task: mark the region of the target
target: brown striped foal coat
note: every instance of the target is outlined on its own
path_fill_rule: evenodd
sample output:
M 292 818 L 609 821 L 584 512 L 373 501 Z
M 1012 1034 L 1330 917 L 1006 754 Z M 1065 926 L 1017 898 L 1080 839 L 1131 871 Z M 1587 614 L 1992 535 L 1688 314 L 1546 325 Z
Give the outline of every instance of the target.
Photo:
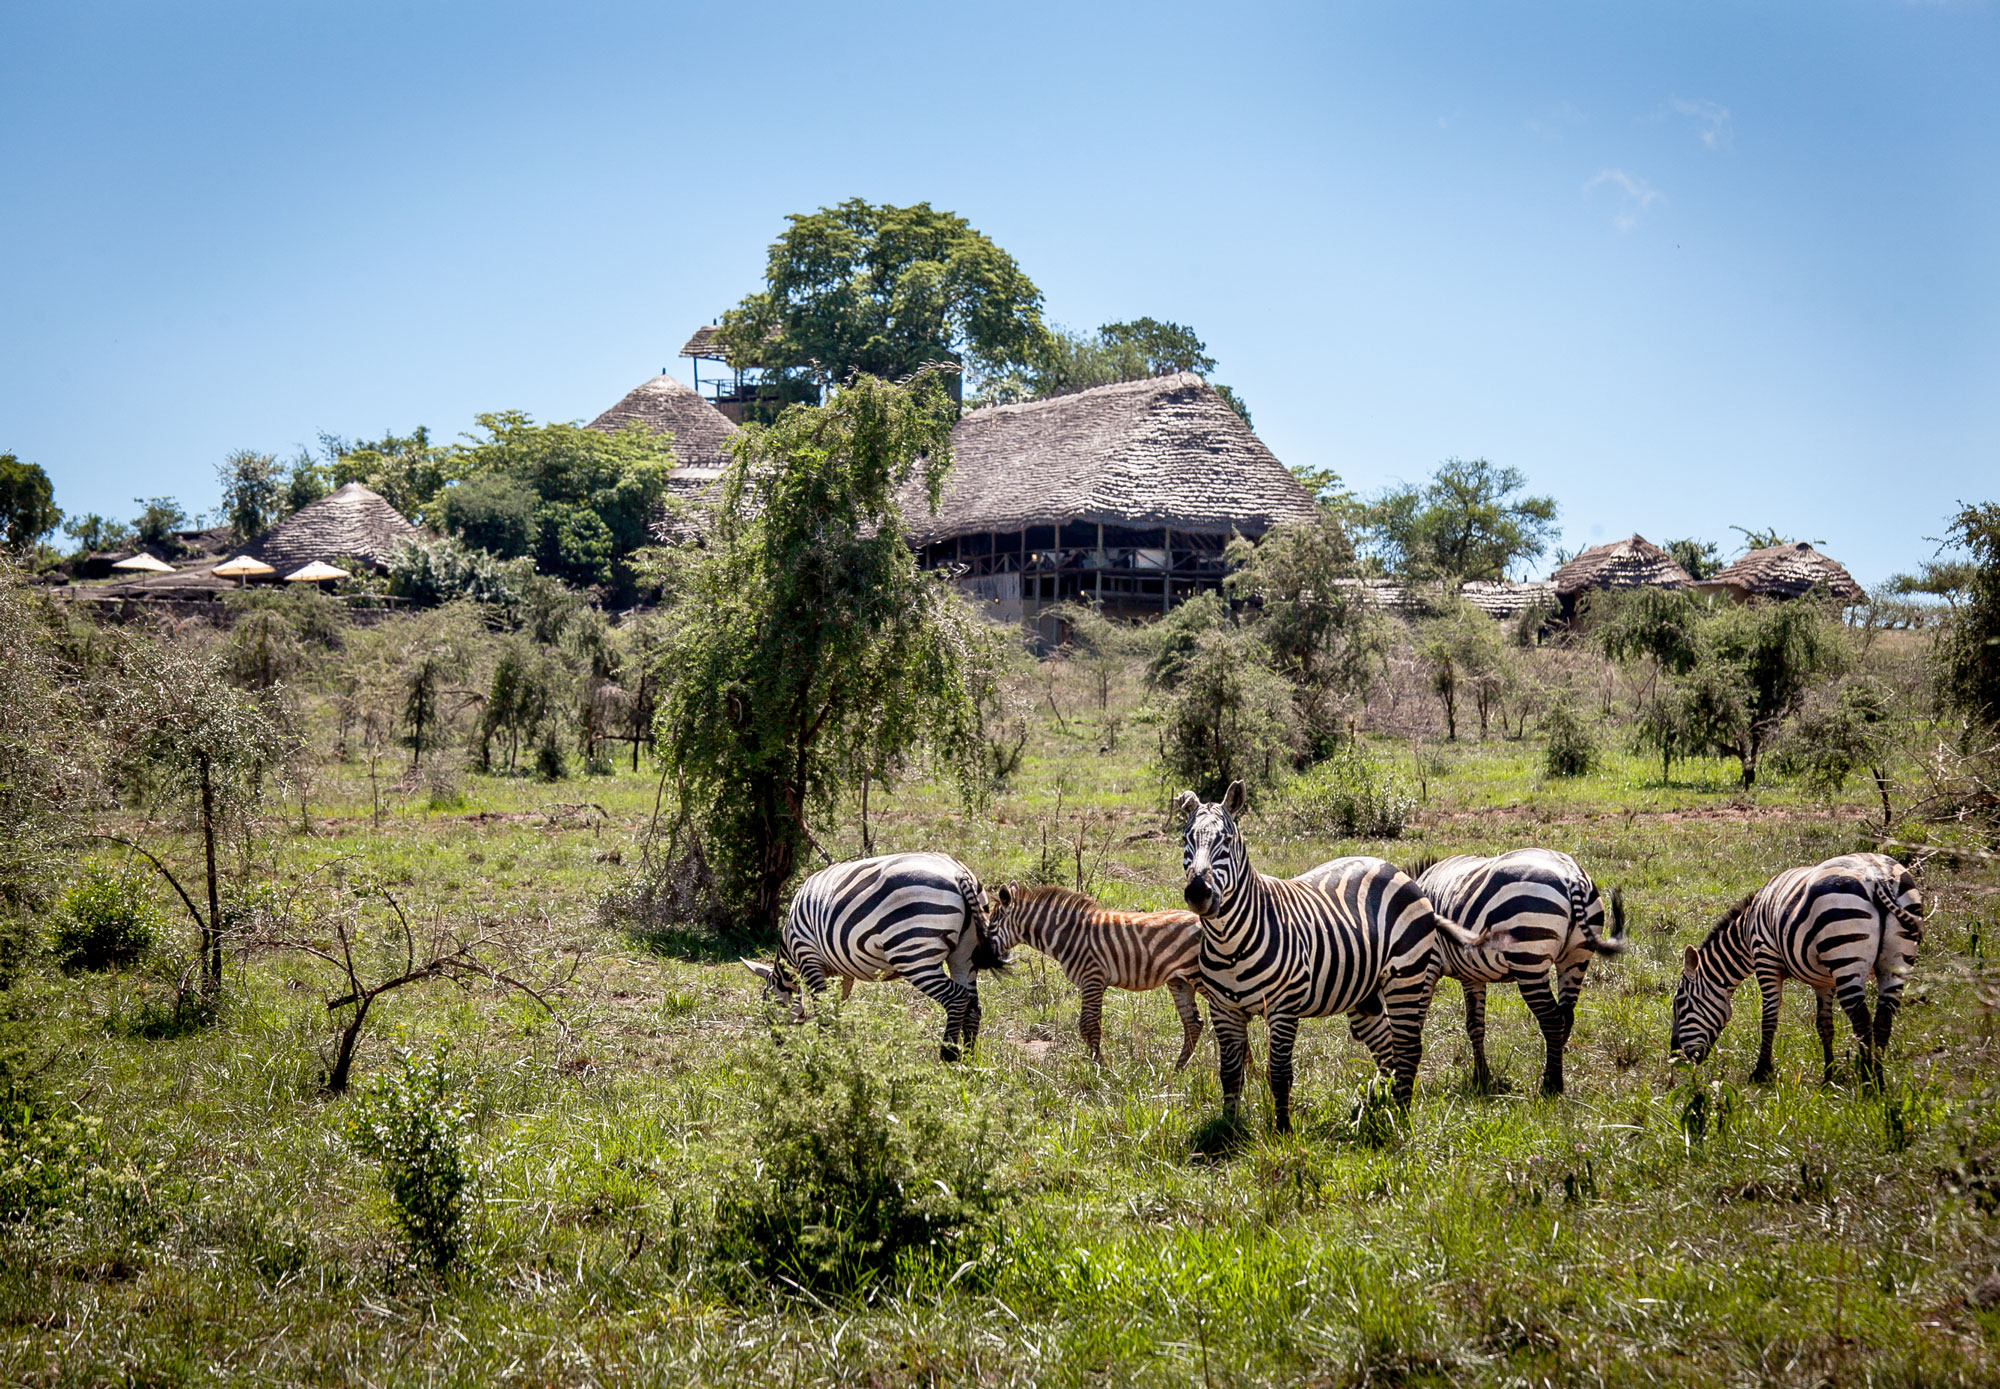
M 1002 886 L 991 922 L 994 937 L 1003 955 L 1018 940 L 1054 958 L 1082 995 L 1079 1030 L 1093 1057 L 1101 1063 L 1101 1005 L 1106 987 L 1141 992 L 1167 987 L 1183 1023 L 1184 1039 L 1176 1070 L 1185 1066 L 1195 1050 L 1203 1026 L 1195 997 L 1200 985 L 1200 918 L 1185 909 L 1136 914 L 1106 909 L 1085 894 L 1053 886 L 1022 887 Z

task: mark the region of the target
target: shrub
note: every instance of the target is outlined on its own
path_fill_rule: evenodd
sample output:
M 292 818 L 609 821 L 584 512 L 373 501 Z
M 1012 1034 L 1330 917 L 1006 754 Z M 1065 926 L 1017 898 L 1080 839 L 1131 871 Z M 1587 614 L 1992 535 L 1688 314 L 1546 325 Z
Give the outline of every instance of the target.
M 66 974 L 130 967 L 152 947 L 162 916 L 135 878 L 92 866 L 65 897 L 51 936 L 51 947 L 59 967 Z
M 1542 720 L 1547 739 L 1544 756 L 1544 775 L 1553 778 L 1574 778 L 1586 775 L 1595 768 L 1599 759 L 1599 748 L 1596 734 L 1571 697 L 1563 694 L 1553 702 Z
M 1223 627 L 1199 634 L 1191 655 L 1179 666 L 1161 729 L 1161 753 L 1165 771 L 1175 783 L 1191 787 L 1206 800 L 1218 799 L 1231 782 L 1241 779 L 1252 785 L 1267 785 L 1291 750 L 1291 688 L 1266 664 L 1263 650 L 1254 637 Z
M 717 1255 L 727 1263 L 760 1279 L 830 1297 L 858 1296 L 892 1279 L 907 1282 L 978 1261 L 1004 1198 L 987 1169 L 994 1151 L 984 1122 L 971 1128 L 947 1118 L 948 1107 L 911 1075 L 885 1075 L 882 1059 L 860 1054 L 835 1026 L 816 1036 L 795 1036 L 757 1061 L 762 1114 L 751 1141 L 751 1159 L 717 1209 Z
M 408 1048 L 398 1050 L 398 1065 L 373 1080 L 349 1122 L 348 1137 L 363 1154 L 379 1163 L 411 1266 L 428 1272 L 447 1273 L 465 1254 L 468 1218 L 476 1205 L 476 1168 L 467 1151 L 472 1129 L 468 1113 L 459 1101 L 460 1086 L 447 1068 L 448 1049 L 442 1044 L 427 1055 Z
M 1348 744 L 1295 780 L 1286 795 L 1286 810 L 1297 836 L 1309 838 L 1393 838 L 1399 836 L 1415 806 L 1415 799 L 1386 768 L 1358 744 Z

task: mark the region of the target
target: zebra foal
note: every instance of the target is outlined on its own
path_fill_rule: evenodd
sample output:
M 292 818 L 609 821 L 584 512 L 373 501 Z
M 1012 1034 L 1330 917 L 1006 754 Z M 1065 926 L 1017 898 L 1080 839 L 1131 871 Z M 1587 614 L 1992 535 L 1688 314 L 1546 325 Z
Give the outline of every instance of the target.
M 1000 887 L 991 926 L 999 949 L 1005 955 L 1019 941 L 1053 958 L 1082 996 L 1078 1031 L 1094 1059 L 1101 1063 L 1101 1008 L 1106 987 L 1141 992 L 1167 987 L 1183 1025 L 1183 1045 L 1174 1069 L 1181 1070 L 1193 1054 L 1203 1027 L 1195 996 L 1200 984 L 1200 918 L 1188 911 L 1130 913 L 1107 909 L 1085 894 L 1054 886 L 1019 887 L 1011 884 Z
M 1299 879 L 1281 880 L 1254 871 L 1236 818 L 1246 803 L 1241 781 L 1232 783 L 1220 803 L 1203 803 L 1191 792 L 1182 792 L 1174 802 L 1176 813 L 1187 817 L 1183 835 L 1185 898 L 1202 919 L 1201 972 L 1220 1053 L 1225 1112 L 1234 1116 L 1239 1106 L 1250 1016 L 1264 1015 L 1269 1036 L 1268 1072 L 1278 1132 L 1290 1131 L 1291 1057 L 1299 1019 L 1346 1013 L 1353 1037 L 1369 1049 L 1380 1069 L 1391 1076 L 1395 1101 L 1409 1103 L 1422 1051 L 1422 1029 L 1442 963 L 1437 937 L 1449 934 L 1462 948 L 1477 945 L 1477 939 L 1437 913 L 1412 879 L 1384 860 L 1360 857 L 1332 860 Z
M 1605 934 L 1605 903 L 1595 883 L 1570 855 L 1541 848 L 1525 848 L 1490 857 L 1459 855 L 1413 865 L 1409 871 L 1438 912 L 1482 938 L 1478 946 L 1461 947 L 1448 933 L 1440 938 L 1444 974 L 1458 979 L 1465 993 L 1466 1029 L 1474 1051 L 1475 1085 L 1490 1091 L 1492 1082 L 1485 1046 L 1486 988 L 1493 983 L 1515 983 L 1539 1025 L 1546 1045 L 1541 1091 L 1552 1096 L 1564 1092 L 1563 1053 L 1573 1028 L 1575 1003 L 1591 959 L 1623 950 L 1623 906 L 1620 892 L 1612 896 L 1612 930 Z
M 849 861 L 827 867 L 804 881 L 790 904 L 777 957 L 769 963 L 745 958 L 741 963 L 765 983 L 765 996 L 789 998 L 795 1023 L 805 1018 L 804 995 L 787 970 L 795 970 L 806 988 L 817 996 L 837 976 L 844 1003 L 856 981 L 905 979 L 946 1010 L 946 1026 L 939 1054 L 946 1062 L 958 1059 L 961 1040 L 968 1054 L 976 1043 L 981 1017 L 975 971 L 1005 968 L 1003 953 L 995 948 L 986 912 L 984 891 L 972 870 L 947 854 L 909 853 Z
M 1731 1014 L 1734 990 L 1754 972 L 1763 1004 L 1760 1052 L 1751 1080 L 1762 1083 L 1774 1076 L 1773 1051 L 1784 980 L 1796 977 L 1817 992 L 1815 1020 L 1827 1080 L 1833 1077 L 1834 1002 L 1845 1012 L 1860 1046 L 1862 1075 L 1877 1080 L 1907 974 L 1917 955 L 1922 933 L 1923 899 L 1907 867 L 1885 854 L 1856 853 L 1781 872 L 1726 913 L 1700 944 L 1687 947 L 1673 1000 L 1672 1045 L 1692 1063 L 1704 1060 Z M 1871 1019 L 1865 985 L 1875 980 L 1875 1008 Z

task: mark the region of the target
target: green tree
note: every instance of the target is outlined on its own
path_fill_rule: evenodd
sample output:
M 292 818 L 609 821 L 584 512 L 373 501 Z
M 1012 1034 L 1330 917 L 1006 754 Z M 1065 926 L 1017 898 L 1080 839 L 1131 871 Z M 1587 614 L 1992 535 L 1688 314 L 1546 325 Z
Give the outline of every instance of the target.
M 302 447 L 285 468 L 282 499 L 283 515 L 288 516 L 329 494 L 330 462 L 322 462 Z M 332 436 L 322 435 L 322 439 L 332 443 Z M 329 461 L 335 455 L 329 449 Z
M 1963 504 L 1947 530 L 1947 542 L 1967 552 L 1956 575 L 1952 614 L 1940 634 L 1936 651 L 1941 688 L 1948 701 L 1984 730 L 2000 729 L 2000 503 Z
M 1355 553 L 1343 527 L 1331 511 L 1323 510 L 1314 519 L 1273 528 L 1256 545 L 1240 537 L 1232 541 L 1226 555 L 1234 571 L 1225 582 L 1231 596 L 1249 601 L 1252 628 L 1269 652 L 1273 666 L 1293 685 L 1297 716 L 1308 754 L 1316 760 L 1331 753 L 1344 737 L 1339 721 L 1343 700 L 1359 697 L 1386 650 L 1383 635 L 1364 597 L 1354 588 L 1341 583 L 1355 574 Z
M 1027 368 L 1043 336 L 1040 293 L 1010 255 L 956 214 L 935 210 L 927 202 L 901 208 L 856 200 L 787 218 L 791 225 L 768 250 L 765 287 L 725 314 L 718 337 L 734 364 L 766 367 L 767 379 L 801 378 L 823 388 L 862 372 L 893 381 L 907 378 L 931 361 L 961 362 L 979 377 Z
M 660 670 L 665 684 L 658 721 L 660 752 L 678 784 L 688 823 L 704 825 L 726 920 L 761 940 L 776 937 L 784 892 L 800 866 L 811 833 L 868 768 L 889 767 L 926 744 L 971 797 L 979 758 L 977 721 L 963 668 L 970 618 L 941 576 L 919 570 L 906 540 L 898 490 L 919 473 L 934 507 L 950 462 L 951 402 L 934 375 L 905 387 L 862 375 L 820 407 L 792 406 L 771 427 L 740 435 L 706 550 L 690 555 Z
M 322 436 L 330 455 L 323 480 L 335 487 L 357 481 L 379 494 L 402 515 L 426 525 L 435 521 L 430 509 L 448 484 L 466 475 L 461 450 L 432 443 L 426 428 L 419 425 L 410 436 L 385 435 L 379 440 L 350 443 L 332 436 Z
M 1551 498 L 1522 495 L 1527 478 L 1514 467 L 1497 467 L 1483 458 L 1468 461 L 1452 458 L 1442 463 L 1425 486 L 1408 485 L 1383 492 L 1368 507 L 1363 524 L 1369 548 L 1389 570 L 1412 577 L 1450 581 L 1501 580 L 1512 565 L 1541 556 L 1557 532 L 1558 504 Z
M 169 554 L 179 553 L 180 545 L 177 533 L 189 528 L 191 518 L 173 497 L 156 497 L 152 498 L 134 498 L 134 503 L 143 508 L 131 527 L 140 546 L 162 549 Z
M 1468 602 L 1456 601 L 1418 628 L 1416 652 L 1428 671 L 1434 692 L 1438 695 L 1447 717 L 1448 740 L 1456 740 L 1460 701 L 1471 701 L 1477 713 L 1482 740 L 1486 737 L 1491 714 L 1507 687 L 1511 673 L 1506 645 L 1498 624 Z
M 281 520 L 284 497 L 284 475 L 275 456 L 248 450 L 235 450 L 216 467 L 224 514 L 238 544 L 246 544 L 261 537 Z
M 538 536 L 537 513 L 540 499 L 532 487 L 517 478 L 499 474 L 474 477 L 446 490 L 438 508 L 441 527 L 471 546 L 506 560 L 523 556 L 533 551 Z
M 63 522 L 62 531 L 74 541 L 73 557 L 81 557 L 89 554 L 113 549 L 129 542 L 132 534 L 130 528 L 123 523 L 113 521 L 95 513 L 88 513 L 80 517 L 69 517 Z
M 0 545 L 17 554 L 24 554 L 62 522 L 62 512 L 54 505 L 52 483 L 41 466 L 23 461 L 11 452 L 0 454 Z
M 1691 538 L 1684 538 L 1667 541 L 1663 548 L 1691 577 L 1699 581 L 1718 573 L 1724 566 L 1717 543 Z
M 1189 654 L 1179 667 L 1160 730 L 1163 771 L 1174 784 L 1192 786 L 1204 799 L 1218 799 L 1232 782 L 1240 780 L 1252 786 L 1269 785 L 1292 758 L 1292 692 L 1286 681 L 1271 669 L 1261 643 L 1250 633 L 1220 625 L 1199 633 Z

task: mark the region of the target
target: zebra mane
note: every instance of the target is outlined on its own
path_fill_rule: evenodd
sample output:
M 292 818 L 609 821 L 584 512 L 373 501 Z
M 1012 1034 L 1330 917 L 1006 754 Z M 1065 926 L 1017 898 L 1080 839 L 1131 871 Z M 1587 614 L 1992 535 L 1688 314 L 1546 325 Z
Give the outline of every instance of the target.
M 1441 861 L 1441 856 L 1433 851 L 1424 854 L 1402 869 L 1405 874 L 1413 880 L 1418 878 L 1424 873 Z
M 1727 909 L 1723 915 L 1709 930 L 1697 946 L 1697 950 L 1704 949 L 1718 938 L 1723 932 L 1737 921 L 1747 909 L 1756 896 L 1748 893 Z
M 1013 889 L 1014 900 L 1024 903 L 1045 903 L 1087 910 L 1097 910 L 1101 905 L 1085 893 L 1057 885 L 1036 885 Z

